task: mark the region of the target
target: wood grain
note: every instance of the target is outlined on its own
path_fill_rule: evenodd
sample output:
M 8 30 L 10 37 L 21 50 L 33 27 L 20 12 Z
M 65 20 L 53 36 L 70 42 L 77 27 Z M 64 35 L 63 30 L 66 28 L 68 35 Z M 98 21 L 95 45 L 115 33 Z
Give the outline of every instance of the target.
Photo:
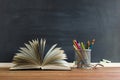
M 79 69 L 73 69 L 70 71 L 51 71 L 35 70 L 31 70 L 15 71 L 10 71 L 9 68 L 0 68 L 0 80 L 120 80 L 120 68 L 118 67 L 114 68 L 116 67 L 109 68 L 111 67 L 107 68 L 109 67 L 105 68 L 100 68 L 91 70 Z

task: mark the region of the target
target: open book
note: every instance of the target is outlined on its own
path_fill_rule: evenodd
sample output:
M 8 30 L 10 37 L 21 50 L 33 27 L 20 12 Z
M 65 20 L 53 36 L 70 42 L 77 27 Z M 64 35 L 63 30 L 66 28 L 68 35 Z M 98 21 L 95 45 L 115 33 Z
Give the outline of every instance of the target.
M 56 70 L 71 70 L 67 61 L 64 60 L 68 58 L 67 57 L 63 50 L 59 47 L 55 47 L 58 45 L 56 44 L 55 44 L 50 48 L 46 54 L 44 54 L 46 41 L 45 39 L 41 39 L 40 42 L 37 38 L 37 40 L 28 41 L 30 42 L 27 44 L 25 42 L 25 47 L 21 47 L 19 51 L 18 49 L 19 53 L 16 53 L 16 54 L 13 59 L 13 62 L 15 65 L 9 69 L 11 70 L 15 70 L 28 69 L 41 69 Z

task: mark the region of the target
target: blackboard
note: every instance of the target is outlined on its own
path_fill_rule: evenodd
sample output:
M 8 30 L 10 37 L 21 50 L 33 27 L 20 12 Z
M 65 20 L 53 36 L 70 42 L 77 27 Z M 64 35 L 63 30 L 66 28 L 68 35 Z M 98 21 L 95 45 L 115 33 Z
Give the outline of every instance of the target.
M 75 39 L 85 42 L 94 38 L 96 39 L 95 45 L 94 46 L 92 50 L 92 62 L 99 62 L 102 58 L 107 59 L 112 61 L 113 62 L 119 62 L 120 60 L 120 30 L 120 0 L 0 0 L 0 62 L 11 62 L 14 54 L 16 53 L 19 48 L 20 47 L 24 46 L 24 43 L 26 43 L 30 40 L 38 38 L 46 38 L 47 40 L 47 48 L 51 47 L 53 44 L 58 43 L 58 46 L 62 47 L 67 55 L 70 62 L 74 60 L 74 55 L 73 46 L 72 40 Z

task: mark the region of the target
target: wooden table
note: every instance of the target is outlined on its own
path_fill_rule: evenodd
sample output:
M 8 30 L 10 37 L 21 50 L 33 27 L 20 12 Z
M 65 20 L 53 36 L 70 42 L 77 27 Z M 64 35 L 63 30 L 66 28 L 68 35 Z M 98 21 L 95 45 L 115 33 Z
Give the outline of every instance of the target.
M 116 67 L 105 67 L 107 68 L 103 67 L 105 68 L 100 68 L 91 70 L 79 69 L 73 69 L 70 71 L 46 71 L 36 70 L 32 70 L 16 71 L 9 71 L 9 68 L 0 68 L 0 80 L 120 80 L 120 68 L 118 67 L 114 68 Z

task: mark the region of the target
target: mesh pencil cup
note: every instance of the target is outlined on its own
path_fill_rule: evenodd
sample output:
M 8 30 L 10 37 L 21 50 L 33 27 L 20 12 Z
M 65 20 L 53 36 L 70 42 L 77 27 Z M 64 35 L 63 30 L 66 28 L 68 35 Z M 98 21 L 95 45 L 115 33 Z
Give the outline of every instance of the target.
M 75 51 L 76 55 L 75 53 L 75 63 L 78 69 L 79 68 L 85 68 L 86 69 L 90 67 L 91 61 L 91 49 L 86 49 L 82 51 L 83 52 L 77 53 L 80 51 Z M 79 54 L 80 54 L 80 55 L 79 56 Z

